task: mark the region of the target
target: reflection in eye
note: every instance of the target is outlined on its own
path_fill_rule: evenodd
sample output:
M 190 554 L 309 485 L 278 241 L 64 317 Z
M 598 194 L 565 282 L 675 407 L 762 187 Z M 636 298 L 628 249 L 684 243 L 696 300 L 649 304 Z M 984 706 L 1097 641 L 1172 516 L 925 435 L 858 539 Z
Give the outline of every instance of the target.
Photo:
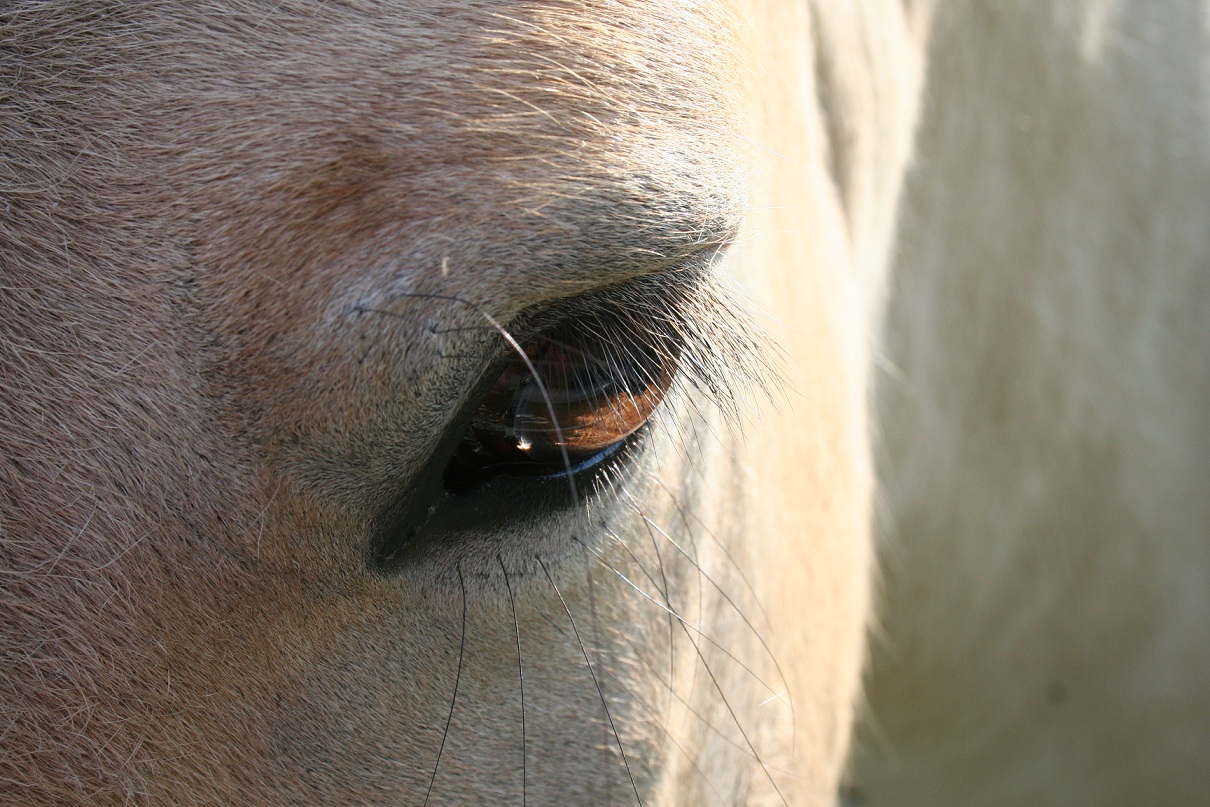
M 568 321 L 532 339 L 524 349 L 530 364 L 516 356 L 500 373 L 474 417 L 447 474 L 447 485 L 464 489 L 485 478 L 501 474 L 553 474 L 566 470 L 564 455 L 575 466 L 620 444 L 644 425 L 663 401 L 675 374 L 678 351 L 673 344 L 652 344 L 651 333 L 631 322 L 595 316 L 589 321 Z

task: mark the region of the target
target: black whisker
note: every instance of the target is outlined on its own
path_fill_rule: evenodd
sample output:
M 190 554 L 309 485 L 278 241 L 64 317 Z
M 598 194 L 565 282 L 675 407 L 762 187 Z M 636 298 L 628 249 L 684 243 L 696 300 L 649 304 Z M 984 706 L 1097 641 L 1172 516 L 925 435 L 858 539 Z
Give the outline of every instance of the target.
M 636 514 L 653 529 L 658 532 L 698 569 L 700 577 L 708 581 L 717 592 L 731 607 L 744 623 L 768 655 L 778 673 L 788 696 L 790 690 L 787 679 L 771 649 L 761 634 L 725 590 L 705 572 L 695 558 L 691 557 L 675 540 L 644 514 L 629 492 L 623 491 Z M 698 644 L 690 633 L 690 625 L 681 618 L 680 623 L 720 698 L 760 767 L 783 803 L 788 804 L 778 785 L 749 737 Z M 746 665 L 741 662 L 732 654 L 700 630 L 695 630 L 700 636 L 738 663 L 773 694 L 778 694 Z M 623 576 L 619 575 L 628 583 L 634 584 Z
M 667 612 L 670 621 L 675 620 L 682 623 L 682 627 L 693 631 L 745 670 L 759 683 L 776 697 L 779 693 L 771 687 L 758 675 L 724 647 L 682 617 L 669 606 L 660 603 L 640 588 L 623 573 L 601 555 L 589 549 L 597 561 L 604 565 L 630 587 L 643 597 Z M 671 696 L 682 703 L 688 711 L 714 733 L 734 748 L 744 751 L 748 750 L 732 740 L 724 734 L 705 717 L 695 710 L 688 700 L 676 693 L 672 688 L 670 675 L 667 685 Z M 619 542 L 650 583 L 658 588 L 655 580 L 621 538 L 611 531 L 606 533 Z M 636 649 L 636 658 L 659 679 L 659 675 Z M 634 650 L 633 643 L 628 642 Z
M 453 694 L 451 698 L 450 708 L 434 768 L 423 805 L 427 805 L 430 799 L 446 742 L 449 734 L 458 693 L 465 647 L 467 620 L 467 597 L 465 585 L 459 564 L 456 568 L 460 585 L 462 598 L 462 619 L 459 655 Z
M 597 678 L 603 705 L 607 702 L 606 685 L 606 676 L 601 651 L 601 645 L 599 631 L 600 627 L 596 604 L 595 587 L 591 567 L 585 573 L 589 611 L 591 623 L 591 634 L 590 641 L 593 648 L 593 654 L 597 659 L 598 666 L 601 670 L 601 675 Z M 608 758 L 608 735 L 602 746 L 602 752 Z M 579 541 L 573 535 L 573 540 Z
M 749 749 L 726 735 L 705 716 L 694 708 L 690 700 L 675 691 L 671 683 L 664 680 L 651 664 L 644 659 L 639 648 L 631 641 L 627 640 L 628 645 L 634 653 L 636 660 L 643 665 L 645 669 L 649 671 L 657 682 L 665 686 L 672 693 L 674 698 L 684 707 L 687 712 L 695 718 L 713 734 L 732 748 L 745 754 L 749 754 Z M 679 746 L 666 726 L 659 726 L 667 738 Z M 635 694 L 620 681 L 619 684 L 627 694 Z
M 671 600 L 671 592 L 661 551 L 652 531 L 648 530 L 650 541 L 657 560 L 658 568 L 662 584 L 661 592 L 670 612 L 667 616 L 668 628 L 669 661 L 670 681 L 675 667 L 675 661 L 674 620 L 672 614 L 676 609 Z M 671 716 L 672 701 L 670 696 L 667 709 Z M 640 567 L 646 575 L 646 571 L 640 562 Z
M 715 545 L 724 555 L 740 578 L 765 622 L 770 622 L 768 614 L 756 593 L 756 590 L 744 571 L 743 566 L 737 562 L 723 541 L 719 539 L 711 529 L 702 521 L 701 517 L 687 510 L 658 475 L 651 474 L 648 478 L 665 491 L 672 503 L 677 509 L 679 517 L 688 535 L 694 533 L 689 523 L 690 517 L 702 529 Z
M 633 652 L 637 660 L 652 673 L 656 680 L 665 685 L 670 692 L 693 716 L 713 733 L 736 750 L 747 753 L 747 749 L 730 739 L 693 708 L 691 704 L 673 690 L 671 682 L 662 682 L 658 673 L 648 664 L 632 641 L 627 640 L 627 644 Z M 715 795 L 719 803 L 725 805 L 726 803 L 714 782 L 709 778 L 697 763 L 694 757 L 676 738 L 668 727 L 667 721 L 663 724 L 653 721 L 669 742 L 683 755 L 690 766 L 707 785 Z M 642 703 L 641 698 L 623 682 L 619 680 L 618 684 L 624 693 L 635 703 Z M 647 715 L 654 714 L 648 709 Z
M 693 538 L 695 531 L 689 523 L 690 516 L 723 554 L 746 588 L 761 617 L 767 625 L 771 621 L 753 585 L 745 573 L 742 565 L 738 563 L 727 547 L 702 520 L 698 515 L 690 513 L 657 475 L 651 475 L 650 479 L 656 483 L 667 495 L 677 510 L 686 534 L 693 542 L 694 558 L 693 563 L 697 565 L 696 558 L 698 554 L 696 542 Z M 744 613 L 729 598 L 724 595 L 767 652 L 782 682 L 790 713 L 792 754 L 796 750 L 797 738 L 797 713 L 793 700 L 793 695 L 785 675 L 776 656 L 764 641 L 763 636 L 749 621 Z M 648 533 L 653 536 L 653 526 L 640 509 L 639 513 L 647 524 Z M 628 495 L 635 510 L 639 509 L 632 496 Z M 699 584 L 699 596 L 702 591 Z

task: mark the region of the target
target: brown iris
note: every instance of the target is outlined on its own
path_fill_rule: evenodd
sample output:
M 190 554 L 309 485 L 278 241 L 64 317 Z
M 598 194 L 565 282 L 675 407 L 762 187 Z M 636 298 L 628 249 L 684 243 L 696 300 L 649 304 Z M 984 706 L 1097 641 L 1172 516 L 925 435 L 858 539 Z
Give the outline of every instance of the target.
M 666 345 L 661 349 L 645 341 L 643 331 L 629 323 L 593 317 L 591 321 L 566 323 L 533 339 L 525 348 L 526 359 L 515 357 L 501 371 L 479 407 L 447 473 L 447 484 L 466 489 L 483 478 L 503 473 L 550 474 L 565 471 L 621 443 L 648 422 L 671 386 L 676 358 Z

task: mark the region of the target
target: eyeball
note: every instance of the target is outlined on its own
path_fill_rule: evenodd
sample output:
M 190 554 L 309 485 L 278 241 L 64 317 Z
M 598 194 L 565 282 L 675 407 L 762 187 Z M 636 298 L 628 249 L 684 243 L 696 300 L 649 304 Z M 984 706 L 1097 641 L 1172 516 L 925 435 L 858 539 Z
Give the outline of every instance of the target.
M 531 339 L 524 347 L 524 356 L 516 356 L 503 367 L 476 412 L 448 471 L 461 488 L 473 486 L 473 482 L 501 474 L 546 475 L 564 472 L 618 446 L 648 423 L 670 389 L 676 372 L 676 350 L 645 339 L 643 329 L 624 319 L 594 317 L 590 320 L 565 322 Z

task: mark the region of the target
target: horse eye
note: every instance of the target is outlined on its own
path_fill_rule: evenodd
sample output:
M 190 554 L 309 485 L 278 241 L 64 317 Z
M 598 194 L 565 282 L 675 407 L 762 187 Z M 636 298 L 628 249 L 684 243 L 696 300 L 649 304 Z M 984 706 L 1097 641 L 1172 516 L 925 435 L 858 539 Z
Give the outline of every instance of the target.
M 675 375 L 676 361 L 674 349 L 645 342 L 641 329 L 596 320 L 591 328 L 570 322 L 539 335 L 524 348 L 528 362 L 517 356 L 502 369 L 481 403 L 447 471 L 446 486 L 452 489 L 467 489 L 490 477 L 500 475 L 545 475 L 561 473 L 611 451 L 646 424 L 665 397 Z

